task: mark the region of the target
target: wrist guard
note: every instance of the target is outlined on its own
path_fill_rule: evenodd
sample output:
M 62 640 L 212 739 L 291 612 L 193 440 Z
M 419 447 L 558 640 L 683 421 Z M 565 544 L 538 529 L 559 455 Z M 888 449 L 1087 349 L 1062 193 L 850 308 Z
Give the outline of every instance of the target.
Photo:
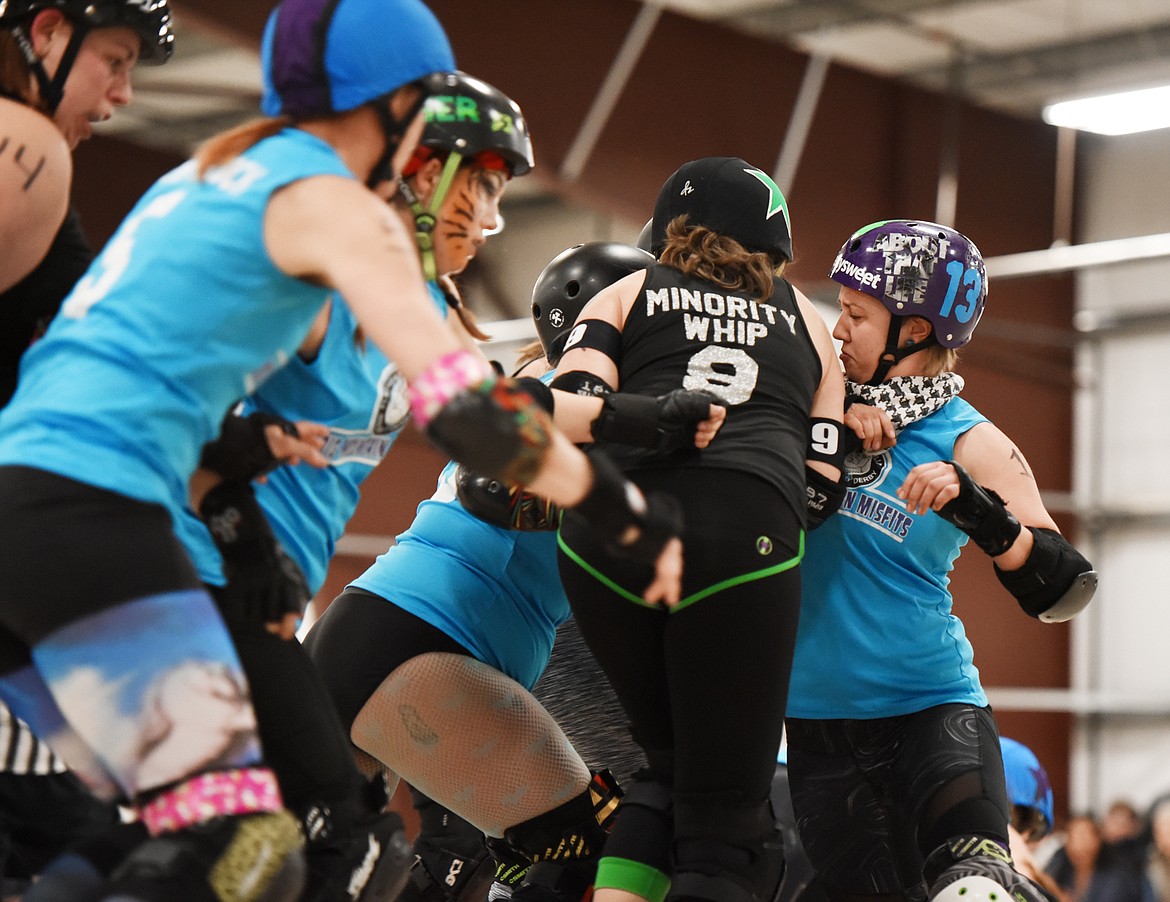
M 551 388 L 539 378 L 525 376 L 515 379 L 518 386 L 532 396 L 533 400 L 550 416 L 554 414 L 555 399 Z
M 655 493 L 647 499 L 636 485 L 626 479 L 613 463 L 602 454 L 594 452 L 589 455 L 593 470 L 593 483 L 589 491 L 574 509 L 604 536 L 611 548 L 622 551 L 629 556 L 653 564 L 669 539 L 682 534 L 682 511 L 676 499 L 663 493 Z
M 558 529 L 561 510 L 553 503 L 540 496 L 491 478 L 482 476 L 460 465 L 455 474 L 456 497 L 467 512 L 488 523 L 501 528 L 522 531 L 545 531 Z
M 222 482 L 207 493 L 200 506 L 200 512 L 222 557 L 226 585 L 214 594 L 224 617 L 263 624 L 278 622 L 288 613 L 302 614 L 310 598 L 310 593 L 302 573 L 277 541 L 248 481 Z
M 426 433 L 433 443 L 450 457 L 480 474 L 523 486 L 534 479 L 542 466 L 550 444 L 552 424 L 550 418 L 516 382 L 510 379 L 499 378 L 486 380 L 460 391 L 444 404 L 426 426 Z
M 275 469 L 282 462 L 271 453 L 266 434 L 266 426 L 277 425 L 288 435 L 296 437 L 299 433 L 295 424 L 279 416 L 261 412 L 255 412 L 245 417 L 229 413 L 223 418 L 219 437 L 203 446 L 200 466 L 216 473 L 225 481 L 250 481 Z
M 1003 571 L 996 565 L 996 574 L 1000 582 L 1017 600 L 1022 610 L 1030 616 L 1045 622 L 1063 622 L 1070 619 L 1086 607 L 1095 593 L 1099 576 L 1090 562 L 1058 533 L 1049 529 L 1028 527 L 1034 538 L 1032 551 L 1022 567 L 1013 571 Z
M 707 418 L 711 403 L 722 403 L 709 392 L 677 389 L 657 398 L 622 392 L 605 395 L 601 412 L 590 428 L 595 440 L 630 445 L 650 449 L 665 454 L 693 445 L 695 430 L 700 422 Z
M 843 481 L 844 475 L 836 481 L 806 465 L 805 469 L 807 494 L 806 520 L 810 531 L 818 527 L 839 508 L 845 496 L 846 488 Z
M 992 557 L 1000 555 L 1009 549 L 1019 535 L 1022 527 L 1014 515 L 1007 509 L 1004 501 L 998 494 L 975 483 L 965 469 L 955 461 L 948 461 L 958 476 L 960 487 L 958 496 L 936 512 L 971 537 L 978 547 Z

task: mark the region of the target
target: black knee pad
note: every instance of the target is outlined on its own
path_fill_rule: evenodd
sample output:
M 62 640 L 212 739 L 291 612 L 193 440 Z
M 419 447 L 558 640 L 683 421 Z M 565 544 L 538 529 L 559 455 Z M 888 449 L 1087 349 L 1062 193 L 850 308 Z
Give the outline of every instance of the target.
M 999 861 L 1010 868 L 1013 862 L 1007 845 L 996 838 L 975 834 L 966 834 L 952 837 L 929 853 L 924 860 L 923 875 L 928 888 L 934 887 L 944 873 L 963 873 L 962 869 L 954 870 L 956 866 L 978 859 L 976 873 L 985 861 Z
M 407 887 L 399 897 L 400 902 L 444 902 L 457 899 L 480 874 L 481 865 L 489 858 L 485 837 L 477 828 L 448 811 L 422 794 L 412 791 L 415 807 L 420 819 L 420 832 L 414 843 L 415 860 Z
M 674 810 L 672 790 L 660 782 L 639 780 L 630 787 L 621 801 L 618 816 L 618 826 L 608 839 L 605 848 L 606 856 L 643 863 L 669 875 L 671 867 L 671 846 L 674 830 Z
M 582 902 L 589 894 L 596 871 L 596 862 L 592 862 L 592 867 L 582 860 L 571 860 L 563 862 L 544 861 L 533 863 L 529 868 L 521 884 L 514 889 L 511 898 L 515 902 Z
M 784 843 L 769 801 L 746 805 L 723 794 L 676 795 L 672 890 L 668 899 L 674 902 L 770 902 L 784 877 Z
M 576 859 L 596 859 L 605 841 L 606 833 L 598 824 L 591 796 L 588 787 L 584 792 L 558 807 L 507 829 L 504 837 L 510 845 L 534 861 L 560 861 Z

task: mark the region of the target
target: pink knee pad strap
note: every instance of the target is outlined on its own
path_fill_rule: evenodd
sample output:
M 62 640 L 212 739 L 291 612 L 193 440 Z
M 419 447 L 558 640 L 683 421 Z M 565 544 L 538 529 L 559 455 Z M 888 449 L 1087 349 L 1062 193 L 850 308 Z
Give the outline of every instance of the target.
M 246 768 L 201 774 L 161 794 L 139 809 L 140 818 L 152 836 L 170 832 L 223 815 L 240 815 L 281 810 L 283 803 L 275 776 L 271 770 L 256 768 Z
M 443 406 L 462 391 L 495 377 L 490 367 L 482 358 L 466 350 L 458 350 L 442 356 L 409 384 L 408 395 L 412 416 L 418 428 L 425 428 Z

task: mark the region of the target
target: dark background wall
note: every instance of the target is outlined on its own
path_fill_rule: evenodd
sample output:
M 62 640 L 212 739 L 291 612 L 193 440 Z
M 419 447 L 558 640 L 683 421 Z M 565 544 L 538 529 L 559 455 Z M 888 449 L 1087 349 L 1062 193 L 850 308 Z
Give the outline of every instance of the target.
M 539 163 L 532 177 L 574 200 L 639 223 L 648 218 L 658 186 L 683 161 L 705 155 L 738 155 L 770 171 L 781 147 L 806 60 L 799 52 L 664 12 L 579 181 L 567 186 L 555 175 L 639 6 L 627 0 L 587 0 L 555 4 L 533 0 L 433 0 L 432 6 L 448 29 L 461 68 L 492 82 L 519 101 L 531 125 Z M 1053 234 L 1056 135 L 1048 126 L 959 104 L 955 145 L 949 145 L 948 99 L 833 64 L 789 194 L 797 259 L 789 275 L 807 293 L 823 291 L 825 273 L 838 247 L 855 228 L 880 218 L 933 218 L 940 162 L 949 148 L 958 155 L 957 228 L 974 238 L 986 257 L 1047 247 Z M 991 283 L 988 310 L 960 370 L 967 380 L 966 397 L 1014 439 L 1032 465 L 1041 491 L 1068 491 L 1071 478 L 1072 357 L 1071 348 L 1072 281 L 1067 276 Z M 998 583 L 986 558 L 973 546 L 961 557 L 952 580 L 959 612 L 967 624 L 986 685 L 1053 688 L 1069 685 L 1069 630 L 1028 620 Z M 97 137 L 77 153 L 76 200 L 92 240 L 103 242 L 140 192 L 179 158 Z M 392 536 L 407 526 L 417 502 L 431 493 L 442 460 L 412 431 L 371 479 L 351 531 Z M 1067 799 L 1070 716 L 1061 713 L 999 712 L 1002 731 L 1031 745 L 1049 768 L 1058 800 Z M 245 43 L 257 43 L 261 16 L 241 13 L 225 0 L 186 0 L 177 7 L 231 30 Z M 369 562 L 367 558 L 339 557 L 320 600 L 326 602 Z M 159 273 L 159 291 L 166 292 L 166 274 Z M 1077 525 L 1058 517 L 1066 532 Z

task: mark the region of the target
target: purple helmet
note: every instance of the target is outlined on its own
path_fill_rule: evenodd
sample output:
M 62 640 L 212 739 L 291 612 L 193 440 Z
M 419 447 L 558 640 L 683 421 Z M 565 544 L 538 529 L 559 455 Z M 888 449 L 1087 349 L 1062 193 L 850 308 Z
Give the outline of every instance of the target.
M 987 295 L 987 280 L 982 256 L 974 243 L 954 229 L 932 222 L 905 220 L 891 220 L 871 224 L 854 233 L 839 251 L 829 275 L 835 282 L 878 298 L 894 317 L 913 315 L 923 317 L 932 322 L 935 340 L 945 348 L 958 349 L 968 342 L 983 312 Z

